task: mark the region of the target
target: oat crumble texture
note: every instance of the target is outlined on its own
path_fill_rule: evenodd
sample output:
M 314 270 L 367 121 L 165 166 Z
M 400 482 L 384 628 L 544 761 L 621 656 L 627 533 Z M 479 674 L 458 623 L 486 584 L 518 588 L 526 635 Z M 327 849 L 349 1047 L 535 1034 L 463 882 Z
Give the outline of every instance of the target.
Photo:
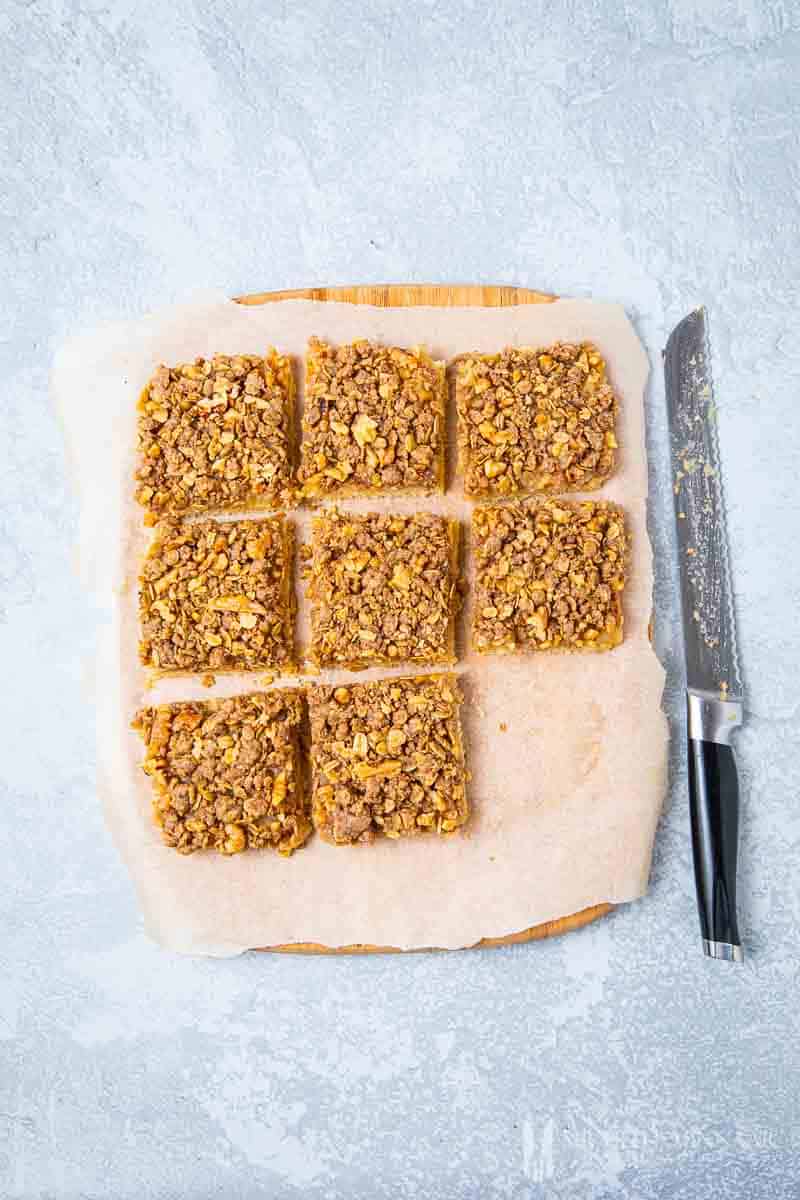
M 558 343 L 542 350 L 512 347 L 493 355 L 464 354 L 456 362 L 456 395 L 460 465 L 466 494 L 475 498 L 508 497 L 541 492 L 595 490 L 611 476 L 615 464 L 617 399 L 606 378 L 605 362 L 593 345 Z
M 266 357 L 221 354 L 172 367 L 160 366 L 143 392 L 138 404 L 138 454 L 136 499 L 146 510 L 149 524 L 160 516 L 215 509 L 261 507 L 290 502 L 293 480 L 294 379 L 291 359 L 272 350 Z
M 334 511 L 314 518 L 310 583 L 312 634 L 311 657 L 318 666 L 354 666 L 408 663 L 453 663 L 455 659 L 454 636 L 458 578 L 459 524 L 442 516 L 422 513 L 408 516 L 376 513 L 356 515 Z
M 347 495 L 392 491 L 431 492 L 444 490 L 445 420 L 446 381 L 444 364 L 432 361 L 422 348 L 386 347 L 364 340 L 336 347 L 312 337 L 307 353 L 300 478 L 303 496 L 313 498 L 328 494 Z
M 456 679 L 451 674 L 389 679 L 338 687 L 317 685 L 308 690 L 311 727 L 312 811 L 315 826 L 325 840 L 339 845 L 368 842 L 381 834 L 394 839 L 426 832 L 447 834 L 464 825 L 469 815 L 462 741 L 458 711 L 461 696 Z
M 139 595 L 141 663 L 160 672 L 218 672 L 264 668 L 291 669 L 293 657 L 294 596 L 292 589 L 293 537 L 291 527 L 282 515 L 270 518 L 233 522 L 168 520 L 160 524 L 141 568 Z
M 624 586 L 628 542 L 623 511 L 616 505 L 603 501 L 574 502 L 545 499 L 504 506 L 489 505 L 475 508 L 472 519 L 472 545 L 476 577 L 472 637 L 474 648 L 480 652 L 503 652 L 553 649 L 557 648 L 607 650 L 621 643 L 623 635 L 622 591 Z
M 302 712 L 302 699 L 296 691 L 280 690 L 219 700 L 170 704 L 142 709 L 133 723 L 147 746 L 143 769 L 151 779 L 153 790 L 153 814 L 166 844 L 184 854 L 203 849 L 214 849 L 227 856 L 249 849 L 272 848 L 285 856 L 304 843 L 312 829 L 304 799 L 299 761 L 298 733 Z

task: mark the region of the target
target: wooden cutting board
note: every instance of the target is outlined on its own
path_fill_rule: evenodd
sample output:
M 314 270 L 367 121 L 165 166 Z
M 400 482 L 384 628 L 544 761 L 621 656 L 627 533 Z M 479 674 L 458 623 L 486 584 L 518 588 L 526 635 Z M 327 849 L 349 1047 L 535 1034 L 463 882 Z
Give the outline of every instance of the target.
M 387 307 L 422 306 L 465 306 L 498 307 L 552 302 L 556 297 L 527 289 L 506 286 L 454 285 L 425 284 L 415 285 L 361 285 L 268 292 L 236 297 L 238 304 L 257 305 L 289 299 L 331 301 Z M 587 908 L 577 913 L 533 926 L 518 932 L 495 938 L 482 938 L 473 948 L 508 945 L 544 939 L 582 927 L 609 912 L 613 906 L 606 903 Z M 288 953 L 355 954 L 399 952 L 397 947 L 363 945 L 358 944 L 334 948 L 312 943 L 295 943 L 261 949 Z

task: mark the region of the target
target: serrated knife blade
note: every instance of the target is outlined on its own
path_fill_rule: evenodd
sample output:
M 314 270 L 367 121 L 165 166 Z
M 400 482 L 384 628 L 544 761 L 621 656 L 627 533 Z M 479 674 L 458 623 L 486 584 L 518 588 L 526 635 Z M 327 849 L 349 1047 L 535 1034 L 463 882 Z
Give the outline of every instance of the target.
M 743 690 L 738 655 L 706 310 L 699 307 L 682 320 L 669 337 L 664 356 L 686 676 L 690 802 L 696 887 L 704 951 L 711 957 L 741 962 L 742 955 L 736 917 L 736 872 L 738 852 L 738 781 L 730 737 L 743 719 Z
M 687 687 L 741 701 L 743 694 L 737 648 L 724 501 L 706 312 L 701 307 L 688 315 L 673 331 L 665 352 L 665 359 L 677 540 L 679 559 Z

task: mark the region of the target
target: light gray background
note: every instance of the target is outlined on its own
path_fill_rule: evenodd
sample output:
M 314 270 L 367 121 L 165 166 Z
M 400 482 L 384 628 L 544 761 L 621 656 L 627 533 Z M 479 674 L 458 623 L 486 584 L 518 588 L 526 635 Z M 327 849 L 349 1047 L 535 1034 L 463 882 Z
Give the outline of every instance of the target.
M 144 0 L 0 3 L 3 162 L 2 427 L 2 806 L 0 814 L 0 1195 L 12 1197 L 403 1197 L 748 1198 L 800 1195 L 797 920 L 798 780 L 798 285 L 800 10 L 792 0 L 597 0 L 591 3 L 402 3 Z M 137 314 L 209 286 L 239 291 L 385 280 L 507 282 L 625 302 L 653 359 L 649 405 L 659 644 L 670 672 L 669 711 L 679 711 L 660 349 L 670 326 L 699 301 L 710 305 L 743 662 L 752 705 L 739 745 L 744 789 L 742 911 L 749 960 L 737 970 L 701 958 L 691 879 L 685 777 L 679 738 L 648 898 L 590 929 L 555 942 L 493 952 L 341 961 L 250 956 L 230 961 L 179 960 L 151 945 L 93 794 L 93 715 L 82 690 L 99 613 L 70 571 L 76 513 L 47 389 L 48 363 L 59 340 L 104 318 Z

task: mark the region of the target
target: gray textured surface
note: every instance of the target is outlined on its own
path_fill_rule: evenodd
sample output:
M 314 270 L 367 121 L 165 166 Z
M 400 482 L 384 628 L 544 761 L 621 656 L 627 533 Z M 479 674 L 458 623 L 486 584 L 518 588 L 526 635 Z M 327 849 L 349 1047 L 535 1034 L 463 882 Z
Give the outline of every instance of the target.
M 12 1197 L 403 1197 L 748 1198 L 800 1195 L 797 817 L 797 469 L 800 12 L 793 0 L 629 0 L 605 4 L 305 3 L 6 0 L 0 7 L 4 151 L 2 343 L 2 659 L 3 788 L 0 835 L 0 1195 Z M 47 361 L 60 338 L 103 317 L 138 313 L 211 284 L 231 291 L 383 279 L 509 282 L 624 301 L 654 358 L 650 403 L 655 539 L 661 562 L 657 629 L 677 699 L 659 350 L 670 326 L 698 301 L 710 303 L 741 642 L 752 716 L 739 741 L 744 788 L 742 911 L 750 958 L 739 970 L 700 957 L 690 874 L 685 778 L 678 752 L 648 898 L 590 929 L 550 944 L 475 954 L 337 961 L 249 956 L 227 962 L 173 959 L 145 940 L 129 884 L 93 799 L 91 712 L 79 698 L 97 616 L 69 570 L 76 512 L 47 395 Z

